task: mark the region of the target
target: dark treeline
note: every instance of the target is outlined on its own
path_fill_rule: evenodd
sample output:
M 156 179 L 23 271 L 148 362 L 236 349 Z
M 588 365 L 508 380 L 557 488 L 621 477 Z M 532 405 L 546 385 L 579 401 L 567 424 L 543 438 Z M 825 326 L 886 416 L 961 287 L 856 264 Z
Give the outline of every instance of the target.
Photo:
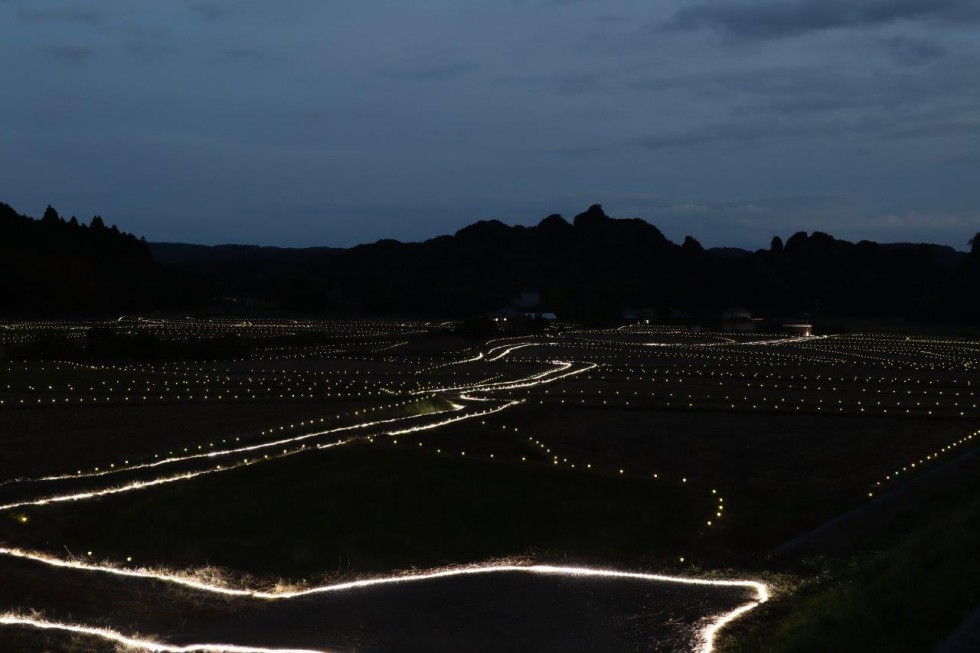
M 32 222 L 2 205 L 3 250 L 16 258 L 3 264 L 6 280 L 26 280 L 13 296 L 26 305 L 45 287 L 44 305 L 72 309 L 143 307 L 200 303 L 203 298 L 231 297 L 239 303 L 297 311 L 464 316 L 506 307 L 523 291 L 538 292 L 542 308 L 564 319 L 597 322 L 613 319 L 624 309 L 649 308 L 664 316 L 680 310 L 696 319 L 711 320 L 732 305 L 786 313 L 867 317 L 897 317 L 926 322 L 980 322 L 980 240 L 975 239 L 968 255 L 944 246 L 841 241 L 821 232 L 801 232 L 754 252 L 731 249 L 705 249 L 691 236 L 678 246 L 643 219 L 610 219 L 596 204 L 570 222 L 554 214 L 533 227 L 509 226 L 495 220 L 478 222 L 453 234 L 414 244 L 385 240 L 348 249 L 266 250 L 259 248 L 181 248 L 173 245 L 146 245 L 135 238 L 104 227 L 77 225 L 54 216 Z M 155 248 L 168 265 L 154 264 L 150 252 Z M 16 242 L 5 237 L 19 229 L 26 235 Z
M 324 284 L 318 271 L 324 261 L 341 250 L 327 247 L 287 248 L 232 245 L 205 246 L 174 243 L 149 243 L 154 258 L 162 265 L 178 270 L 207 288 L 217 297 L 239 297 L 296 311 L 314 311 L 333 308 L 322 300 Z M 312 260 L 319 262 L 313 269 L 309 264 Z
M 866 241 L 850 243 L 819 232 L 794 234 L 785 241 L 775 237 L 769 248 L 753 252 L 728 249 L 706 250 L 690 236 L 680 246 L 668 240 L 656 227 L 640 219 L 612 219 L 596 204 L 570 222 L 555 214 L 532 227 L 508 226 L 498 221 L 482 221 L 449 235 L 414 244 L 388 240 L 312 257 L 289 268 L 290 283 L 275 293 L 262 292 L 259 296 L 284 302 L 292 308 L 361 311 L 376 313 L 428 313 L 461 316 L 508 306 L 521 291 L 538 291 L 542 309 L 555 312 L 563 319 L 599 322 L 615 318 L 625 308 L 649 308 L 664 316 L 679 310 L 695 318 L 710 320 L 732 304 L 775 311 L 874 317 L 899 317 L 930 322 L 979 322 L 980 253 L 977 242 L 969 255 L 944 246 L 905 244 L 888 246 Z
M 146 243 L 133 235 L 120 232 L 116 226 L 106 226 L 100 216 L 94 216 L 88 224 L 81 223 L 74 216 L 65 221 L 50 205 L 40 220 L 21 215 L 8 205 L 0 203 L 0 278 L 4 279 L 0 292 L 0 310 L 7 313 L 75 314 L 153 308 L 205 299 L 205 295 L 195 293 L 193 282 L 182 282 L 175 272 L 168 272 L 155 262 Z

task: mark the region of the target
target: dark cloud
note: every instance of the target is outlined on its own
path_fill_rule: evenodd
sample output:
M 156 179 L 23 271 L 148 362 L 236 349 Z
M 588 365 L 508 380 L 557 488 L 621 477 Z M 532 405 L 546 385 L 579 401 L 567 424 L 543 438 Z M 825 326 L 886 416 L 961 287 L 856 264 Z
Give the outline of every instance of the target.
M 220 58 L 225 61 L 234 62 L 244 62 L 263 65 L 279 63 L 282 58 L 276 53 L 269 50 L 256 47 L 244 46 L 246 47 L 236 47 L 224 49 L 220 54 Z
M 499 78 L 500 83 L 522 86 L 550 93 L 567 94 L 578 94 L 595 92 L 603 84 L 604 74 L 597 72 L 573 71 L 569 72 L 516 75 L 506 76 Z
M 125 45 L 126 51 L 130 53 L 135 59 L 147 63 L 158 62 L 176 53 L 177 49 L 173 45 L 163 42 L 154 42 L 143 40 L 134 40 L 129 42 Z
M 768 143 L 786 144 L 795 140 L 814 139 L 873 139 L 897 141 L 919 139 L 965 139 L 980 136 L 980 120 L 951 120 L 944 116 L 923 116 L 908 118 L 885 113 L 857 118 L 834 118 L 791 121 L 773 116 L 704 125 L 684 131 L 641 137 L 636 142 L 640 147 L 650 150 L 660 150 L 672 148 L 690 148 L 710 146 L 714 148 L 753 147 Z
M 975 182 L 980 138 L 980 40 L 975 38 L 979 0 L 622 0 L 618 3 L 511 0 L 500 3 L 288 0 L 172 0 L 156 3 L 127 0 L 0 0 L 0 59 L 8 93 L 0 104 L 0 160 L 4 201 L 16 206 L 56 206 L 70 212 L 132 217 L 126 229 L 168 240 L 239 239 L 268 244 L 349 244 L 389 236 L 412 239 L 452 231 L 479 217 L 531 223 L 554 211 L 572 215 L 598 200 L 614 215 L 644 217 L 710 244 L 738 244 L 741 239 L 760 244 L 791 227 L 857 233 L 874 218 L 879 231 L 936 228 L 936 237 L 961 245 L 975 230 L 980 188 Z M 262 205 L 262 213 L 250 215 L 242 207 Z
M 92 7 L 67 6 L 54 8 L 24 7 L 17 10 L 16 15 L 18 19 L 30 22 L 36 22 L 57 21 L 93 24 L 103 22 L 107 16 L 106 12 Z
M 882 130 L 881 135 L 885 138 L 899 140 L 908 139 L 937 138 L 963 139 L 980 136 L 980 119 L 966 120 L 958 119 L 912 125 L 900 124 L 892 124 Z
M 569 159 L 591 159 L 595 157 L 615 152 L 617 148 L 609 145 L 571 145 L 551 149 L 550 152 Z
M 653 150 L 669 148 L 698 146 L 707 143 L 712 143 L 717 145 L 746 144 L 757 142 L 763 139 L 771 137 L 784 130 L 780 120 L 776 118 L 759 118 L 752 120 L 705 125 L 683 131 L 640 138 L 637 143 L 644 148 Z
M 881 111 L 908 119 L 906 112 L 920 108 L 940 108 L 941 117 L 950 118 L 980 99 L 980 88 L 965 81 L 980 73 L 980 67 L 976 62 L 962 61 L 957 65 L 934 70 L 908 72 L 900 70 L 850 70 L 832 67 L 798 70 L 790 69 L 749 77 L 736 89 L 741 95 L 743 107 L 738 113 L 753 114 L 764 111 L 788 117 L 844 112 L 856 113 Z
M 726 107 L 726 113 L 741 120 L 758 119 L 760 115 L 773 116 L 786 123 L 824 116 L 848 117 L 855 122 L 863 116 L 887 113 L 900 120 L 909 122 L 958 120 L 962 114 L 971 114 L 980 98 L 980 86 L 969 82 L 980 75 L 980 61 L 975 57 L 954 58 L 947 55 L 943 65 L 926 68 L 848 67 L 829 65 L 786 65 L 720 74 L 715 73 L 636 80 L 630 83 L 631 88 L 658 94 L 672 93 L 688 97 L 692 106 L 715 104 Z
M 881 40 L 883 45 L 895 60 L 902 64 L 915 66 L 929 63 L 944 57 L 947 53 L 946 48 L 935 40 L 921 39 L 904 36 L 897 36 Z
M 437 81 L 457 79 L 476 73 L 480 68 L 478 64 L 468 61 L 392 66 L 380 68 L 378 72 L 383 77 L 394 79 L 420 81 Z
M 848 141 L 854 144 L 923 139 L 967 140 L 980 136 L 980 122 L 974 109 L 980 100 L 980 88 L 966 82 L 980 74 L 980 64 L 973 62 L 915 75 L 892 73 L 858 74 L 830 68 L 797 70 L 789 69 L 734 77 L 725 81 L 715 80 L 719 87 L 709 92 L 710 98 L 728 92 L 737 108 L 729 111 L 727 120 L 701 123 L 683 130 L 669 130 L 636 139 L 635 143 L 648 150 L 690 147 L 748 147 L 770 143 L 787 143 L 803 139 L 817 139 L 833 143 Z
M 833 29 L 877 26 L 903 21 L 939 21 L 955 23 L 980 20 L 980 7 L 971 0 L 766 0 L 746 2 L 727 2 L 686 7 L 676 12 L 667 27 L 682 30 L 711 29 L 739 39 L 774 39 Z
M 42 51 L 59 61 L 72 64 L 82 64 L 86 62 L 95 55 L 95 50 L 89 46 L 72 44 L 54 44 L 42 46 Z
M 556 6 L 560 6 L 581 5 L 588 4 L 594 2 L 594 0 L 544 0 L 543 4 Z
M 157 25 L 136 24 L 128 26 L 123 32 L 125 36 L 124 47 L 133 58 L 143 63 L 158 63 L 171 57 L 178 52 L 173 33 L 167 28 Z
M 228 18 L 235 15 L 238 11 L 234 3 L 228 2 L 224 0 L 195 0 L 187 5 L 192 14 L 193 14 L 201 20 L 207 22 L 217 22 Z

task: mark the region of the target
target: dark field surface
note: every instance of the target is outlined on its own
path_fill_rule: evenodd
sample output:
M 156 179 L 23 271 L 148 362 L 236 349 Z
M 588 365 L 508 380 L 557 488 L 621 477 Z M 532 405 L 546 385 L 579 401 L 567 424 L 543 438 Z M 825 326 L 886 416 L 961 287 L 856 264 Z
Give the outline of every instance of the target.
M 379 443 L 311 453 L 139 493 L 119 495 L 90 502 L 18 509 L 15 515 L 29 518 L 26 524 L 12 518 L 4 519 L 0 537 L 29 548 L 80 553 L 94 551 L 97 558 L 159 563 L 179 567 L 215 564 L 242 573 L 299 580 L 324 573 L 385 571 L 415 566 L 425 568 L 533 552 L 590 559 L 629 560 L 656 555 L 665 558 L 687 549 L 700 536 L 702 520 L 714 509 L 707 495 L 679 485 L 654 484 L 638 479 L 442 456 L 402 444 Z
M 140 632 L 174 644 L 215 643 L 357 651 L 603 651 L 614 641 L 621 650 L 664 651 L 686 650 L 707 618 L 750 601 L 752 593 L 742 588 L 693 587 L 671 583 L 623 579 L 574 578 L 507 572 L 427 580 L 358 589 L 273 602 L 216 598 L 169 588 L 151 581 L 125 581 L 89 572 L 51 573 L 32 564 L 3 562 L 5 585 L 0 595 L 3 605 L 31 606 L 50 620 L 69 619 L 95 626 L 106 620 L 127 633 Z M 0 644 L 23 646 L 45 645 L 51 651 L 111 651 L 89 637 L 50 635 L 44 639 L 23 629 L 0 629 Z M 38 597 L 37 587 L 57 586 L 56 599 Z M 86 593 L 95 590 L 106 599 L 94 607 Z
M 679 483 L 684 477 L 691 486 L 717 488 L 727 502 L 725 520 L 718 523 L 727 533 L 726 542 L 757 551 L 779 544 L 782 540 L 867 501 L 869 491 L 881 489 L 874 484 L 896 469 L 942 448 L 965 434 L 962 420 L 919 421 L 882 417 L 697 413 L 631 410 L 623 408 L 563 408 L 547 406 L 520 408 L 490 417 L 477 428 L 461 425 L 433 434 L 434 444 L 452 450 L 468 448 L 474 454 L 513 459 L 517 454 L 552 463 L 556 456 L 560 467 L 582 470 L 589 465 L 594 472 L 649 478 L 655 473 L 664 483 Z M 531 449 L 521 454 L 517 448 Z
M 336 650 L 392 652 L 517 651 L 604 651 L 614 641 L 619 650 L 648 651 L 678 651 L 690 645 L 701 619 L 733 609 L 752 597 L 748 592 L 635 581 L 560 578 L 504 573 L 486 576 L 436 580 L 390 587 L 351 591 L 344 595 L 303 599 L 245 613 L 186 636 L 188 641 L 229 641 L 233 637 L 269 645 L 318 645 L 324 641 Z M 289 636 L 273 636 L 285 626 Z
M 2 414 L 4 447 L 0 457 L 0 469 L 5 479 L 87 470 L 99 466 L 105 470 L 110 464 L 123 465 L 125 460 L 151 460 L 155 454 L 164 455 L 174 451 L 234 442 L 236 437 L 250 442 L 265 439 L 261 432 L 272 429 L 279 433 L 288 432 L 290 426 L 303 422 L 324 419 L 323 425 L 341 425 L 360 421 L 360 411 L 374 408 L 377 403 L 349 401 L 311 403 L 209 404 L 68 408 L 12 410 Z M 383 408 L 367 414 L 379 418 L 399 411 Z
M 331 580 L 504 559 L 717 577 L 775 578 L 775 606 L 793 604 L 797 585 L 834 577 L 847 558 L 828 558 L 819 573 L 802 560 L 773 557 L 774 548 L 976 447 L 979 343 L 952 338 L 875 334 L 796 340 L 769 335 L 693 334 L 664 326 L 473 338 L 445 334 L 445 325 L 374 323 L 238 324 L 216 321 L 154 326 L 176 339 L 183 329 L 210 335 L 239 330 L 272 339 L 249 359 L 226 361 L 88 361 L 84 364 L 19 362 L 0 364 L 0 502 L 31 504 L 0 510 L 0 538 L 6 545 L 101 564 L 196 570 L 218 566 L 220 577 L 248 586 L 313 585 Z M 533 650 L 691 650 L 696 623 L 747 601 L 743 591 L 506 574 L 386 586 L 255 607 L 254 601 L 221 599 L 161 583 L 57 569 L 0 556 L 0 610 L 38 610 L 61 619 L 188 642 L 215 640 L 370 651 Z M 323 429 L 386 419 L 394 421 L 350 434 L 306 442 L 308 446 L 175 461 L 163 466 L 129 468 L 134 464 L 273 441 Z M 0 650 L 104 650 L 96 638 L 0 627 Z M 926 526 L 902 516 L 860 542 L 893 541 Z M 57 481 L 12 483 L 11 479 L 80 471 L 86 474 Z M 51 504 L 40 499 L 83 491 L 113 492 Z M 954 483 L 943 505 L 962 501 Z M 972 507 L 958 514 L 969 533 Z M 900 629 L 903 617 L 881 626 Z

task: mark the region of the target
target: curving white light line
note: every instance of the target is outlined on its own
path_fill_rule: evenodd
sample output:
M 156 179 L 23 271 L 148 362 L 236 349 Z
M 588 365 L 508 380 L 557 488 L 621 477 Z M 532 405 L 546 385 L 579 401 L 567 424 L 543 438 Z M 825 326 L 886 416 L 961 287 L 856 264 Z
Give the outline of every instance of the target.
M 256 459 L 223 466 L 217 468 L 179 474 L 143 481 L 135 481 L 110 488 L 45 497 L 37 499 L 18 501 L 0 505 L 0 512 L 27 506 L 42 506 L 54 503 L 74 502 L 149 488 L 252 465 L 264 459 Z M 220 451 L 171 458 L 151 463 L 120 468 L 111 472 L 101 472 L 95 475 L 153 467 L 168 463 L 255 451 L 285 444 L 293 444 L 315 437 L 391 423 L 465 409 L 459 404 L 453 403 L 450 409 L 427 414 L 400 417 L 346 426 L 275 441 Z M 596 368 L 597 364 L 590 364 L 580 369 L 567 372 L 575 364 L 565 361 L 552 361 L 558 368 L 526 377 L 515 381 L 480 384 L 452 389 L 474 392 L 487 392 L 522 388 L 551 382 Z M 435 424 L 395 431 L 391 435 L 421 431 L 484 414 L 498 412 L 521 402 L 509 402 L 499 407 L 479 413 L 441 421 Z M 320 450 L 351 442 L 354 438 L 334 443 L 317 446 Z M 86 475 L 67 475 L 63 478 L 82 478 Z M 425 393 L 434 392 L 428 389 Z
M 488 356 L 494 352 L 503 349 L 503 351 L 496 356 L 487 358 L 486 361 L 496 361 L 508 355 L 513 351 L 527 347 L 540 346 L 553 346 L 557 343 L 543 342 L 532 342 L 515 345 L 509 345 L 499 346 L 488 350 L 487 354 Z
M 803 342 L 807 343 L 832 338 L 832 335 L 823 335 L 821 336 L 806 336 L 765 340 L 743 341 L 741 342 L 729 339 L 729 342 L 701 343 L 672 343 L 650 342 L 642 343 L 643 346 L 652 347 L 661 347 L 682 348 L 689 347 L 706 348 L 740 346 L 773 346 Z
M 585 367 L 566 374 L 562 374 L 573 367 L 574 363 L 566 361 L 550 361 L 551 364 L 556 365 L 557 369 L 549 370 L 511 381 L 503 381 L 491 383 L 482 383 L 470 384 L 418 391 L 413 394 L 420 394 L 424 392 L 450 392 L 457 391 L 480 392 L 491 392 L 497 390 L 519 389 L 548 383 L 591 370 L 596 368 L 599 364 L 589 363 Z
M 159 653 L 329 653 L 323 650 L 256 647 L 222 644 L 194 644 L 183 646 L 176 646 L 154 641 L 129 637 L 110 629 L 57 622 L 11 613 L 2 613 L 0 617 L 0 625 L 21 626 L 44 630 L 54 630 L 97 637 L 127 647 Z
M 100 490 L 61 495 L 56 495 L 39 499 L 21 501 L 0 505 L 0 511 L 4 511 L 27 506 L 42 506 L 54 503 L 72 502 L 138 490 L 190 479 L 207 474 L 214 473 L 220 470 L 204 470 L 196 472 L 189 472 L 182 474 L 154 479 L 149 481 L 136 481 L 126 484 Z M 251 461 L 247 463 L 240 463 L 222 468 L 224 470 L 232 469 L 254 463 L 258 461 Z
M 246 453 L 267 448 L 275 448 L 326 435 L 367 428 L 408 420 L 416 420 L 462 409 L 466 407 L 450 402 L 451 408 L 443 410 L 372 421 L 324 430 L 283 439 L 235 448 L 171 457 L 153 462 L 119 467 L 104 471 L 81 474 L 68 474 L 49 476 L 32 479 L 16 479 L 8 482 L 29 483 L 98 477 L 118 473 L 158 467 L 167 464 L 199 459 Z M 0 505 L 0 511 L 5 508 Z
M 424 572 L 349 581 L 294 591 L 266 591 L 205 583 L 191 577 L 172 573 L 142 569 L 126 569 L 62 559 L 39 553 L 16 549 L 0 548 L 0 554 L 32 561 L 55 567 L 102 573 L 118 576 L 145 579 L 174 584 L 209 593 L 270 601 L 286 600 L 320 594 L 335 593 L 382 585 L 390 585 L 462 576 L 509 572 L 574 577 L 627 579 L 651 582 L 661 582 L 695 586 L 738 587 L 754 590 L 754 599 L 729 612 L 711 617 L 709 623 L 700 632 L 700 653 L 711 653 L 714 649 L 717 635 L 723 627 L 770 599 L 769 588 L 762 582 L 750 580 L 718 580 L 570 566 L 498 564 L 474 565 Z M 161 648 L 143 647 L 156 651 L 281 651 L 281 649 L 223 648 Z
M 410 427 L 395 431 L 388 431 L 385 435 L 394 436 L 434 429 L 449 424 L 473 418 L 487 415 L 502 411 L 515 405 L 522 403 L 522 400 L 516 400 L 504 403 L 496 407 L 478 412 L 445 419 L 441 421 L 416 427 Z
M 257 458 L 215 468 L 190 472 L 143 481 L 134 481 L 123 485 L 97 490 L 45 497 L 38 499 L 26 500 L 0 505 L 0 512 L 27 506 L 42 506 L 57 503 L 72 502 L 112 495 L 149 488 L 198 477 L 250 466 L 267 460 L 263 458 Z M 317 445 L 321 449 L 330 448 L 347 444 L 360 438 L 356 437 L 324 445 Z M 296 453 L 301 449 L 275 456 L 279 458 Z
M 552 361 L 552 363 L 562 366 L 560 369 L 549 372 L 554 375 L 547 378 L 541 378 L 545 375 L 540 375 L 536 378 L 527 380 L 522 380 L 511 382 L 501 382 L 497 384 L 489 384 L 493 386 L 488 390 L 507 390 L 531 387 L 548 383 L 587 372 L 598 367 L 597 363 L 589 363 L 585 367 L 565 373 L 563 373 L 573 367 L 573 363 L 561 361 Z
M 94 565 L 16 549 L 0 548 L 0 554 L 30 560 L 52 566 L 165 582 L 204 592 L 255 599 L 278 600 L 331 592 L 337 592 L 372 586 L 477 574 L 512 572 L 588 577 L 620 578 L 708 586 L 744 587 L 756 590 L 756 599 L 729 612 L 715 617 L 700 632 L 701 653 L 712 653 L 717 633 L 726 625 L 769 599 L 768 588 L 760 582 L 745 580 L 711 580 L 577 567 L 500 564 L 466 567 L 353 581 L 295 591 L 272 592 L 204 583 L 190 576 L 144 569 L 122 569 L 106 565 Z M 126 646 L 164 653 L 222 652 L 235 653 L 322 653 L 308 650 L 261 648 L 219 644 L 195 644 L 182 647 L 129 637 L 108 629 L 53 622 L 12 613 L 0 614 L 0 625 L 17 625 L 45 629 L 54 629 L 97 636 Z M 434 391 L 459 391 L 459 400 L 490 401 L 464 393 L 483 393 L 537 386 L 598 368 L 595 362 L 573 371 L 574 363 L 565 361 L 551 361 L 557 368 L 516 380 L 442 388 Z M 137 481 L 118 487 L 0 505 L 0 511 L 19 507 L 80 500 L 146 488 L 253 464 L 263 459 L 258 459 L 227 466 L 145 481 Z M 174 458 L 104 473 L 152 467 L 171 462 L 239 453 L 291 443 L 322 435 L 422 417 L 407 416 L 349 426 L 246 447 Z M 453 422 L 503 410 L 522 402 L 515 399 L 488 410 L 447 419 L 436 423 L 389 432 L 393 435 L 431 429 Z M 491 360 L 497 360 L 515 349 L 547 343 L 527 343 L 503 348 L 504 352 Z M 331 444 L 318 446 L 322 449 L 349 443 L 357 437 Z M 428 414 L 463 410 L 465 406 L 453 403 L 451 409 Z M 67 474 L 64 478 L 79 478 Z

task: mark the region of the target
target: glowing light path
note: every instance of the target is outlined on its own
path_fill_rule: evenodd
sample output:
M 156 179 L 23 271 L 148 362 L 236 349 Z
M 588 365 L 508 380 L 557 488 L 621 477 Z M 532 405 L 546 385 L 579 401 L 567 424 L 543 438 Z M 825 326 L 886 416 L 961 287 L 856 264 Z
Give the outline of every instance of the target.
M 546 346 L 552 346 L 557 343 L 545 342 L 531 342 L 521 344 L 495 347 L 487 352 L 488 356 L 499 350 L 503 350 L 497 354 L 487 358 L 486 361 L 496 361 L 508 355 L 513 351 L 527 347 Z
M 503 390 L 520 389 L 540 385 L 586 372 L 598 367 L 598 364 L 590 363 L 581 368 L 572 370 L 574 363 L 565 361 L 550 361 L 558 368 L 538 373 L 522 379 L 511 381 L 504 381 L 489 383 L 481 383 L 461 385 L 418 391 L 414 394 L 419 394 L 435 392 L 457 392 L 482 393 Z
M 513 406 L 520 404 L 522 400 L 514 400 L 483 411 L 449 418 L 434 423 L 391 431 L 386 431 L 385 435 L 394 436 L 434 429 L 449 424 L 502 411 Z M 471 400 L 481 400 L 472 397 Z M 323 445 L 324 447 L 330 445 Z
M 496 361 L 506 356 L 511 352 L 518 349 L 535 346 L 548 346 L 558 344 L 551 342 L 531 342 L 513 345 L 499 345 L 490 349 L 485 353 L 481 352 L 470 358 L 441 364 L 425 368 L 422 372 L 428 372 L 447 367 L 485 360 L 488 362 Z M 494 356 L 495 352 L 500 352 Z
M 583 578 L 621 579 L 686 585 L 749 589 L 754 591 L 754 599 L 729 612 L 711 617 L 699 634 L 699 650 L 703 653 L 714 651 L 717 634 L 726 625 L 769 599 L 769 588 L 761 582 L 749 580 L 715 580 L 570 566 L 498 564 L 476 565 L 344 582 L 292 591 L 266 591 L 207 583 L 189 576 L 146 569 L 128 569 L 57 558 L 43 554 L 14 549 L 0 548 L 0 554 L 56 567 L 175 584 L 201 592 L 268 601 L 279 601 L 330 593 L 338 593 L 371 587 L 494 573 L 518 573 Z M 217 644 L 200 644 L 178 647 L 159 642 L 129 638 L 110 630 L 52 622 L 23 615 L 0 614 L 0 624 L 18 625 L 57 629 L 103 637 L 134 648 L 160 652 L 225 651 L 232 653 L 291 653 L 300 649 L 259 648 Z
M 705 343 L 668 343 L 652 342 L 642 343 L 643 346 L 654 347 L 689 348 L 689 347 L 700 348 L 709 348 L 738 346 L 742 347 L 747 346 L 776 346 L 788 344 L 805 343 L 811 343 L 822 340 L 826 340 L 835 337 L 831 335 L 825 335 L 821 336 L 807 336 L 773 339 L 767 340 L 737 341 L 727 338 L 725 342 Z
M 517 573 L 584 578 L 628 579 L 649 582 L 751 589 L 755 599 L 729 612 L 712 617 L 700 631 L 698 645 L 702 653 L 713 652 L 717 633 L 726 625 L 769 599 L 769 589 L 762 583 L 750 580 L 713 580 L 580 567 L 502 564 L 476 565 L 358 580 L 291 591 L 273 591 L 211 583 L 188 575 L 143 568 L 131 569 L 60 558 L 14 548 L 0 547 L 0 555 L 73 571 L 90 572 L 181 586 L 193 591 L 246 599 L 276 601 L 355 590 L 368 587 L 494 573 Z M 242 447 L 181 456 L 89 474 L 68 474 L 21 482 L 55 481 L 98 476 L 155 468 L 169 464 L 256 452 L 301 443 L 315 438 L 374 427 L 384 427 L 382 434 L 391 436 L 433 429 L 455 422 L 501 411 L 519 404 L 524 400 L 502 401 L 479 411 L 466 411 L 469 403 L 498 401 L 481 395 L 547 384 L 597 368 L 598 364 L 554 360 L 552 369 L 515 380 L 467 384 L 417 391 L 411 394 L 453 393 L 460 403 L 453 402 L 450 409 L 433 413 L 366 422 Z M 0 614 L 0 624 L 94 636 L 128 648 L 166 653 L 327 653 L 321 650 L 253 647 L 230 644 L 192 644 L 181 646 L 125 635 L 112 629 L 53 621 L 38 616 L 12 613 Z M 0 511 L 31 505 L 41 506 L 53 503 L 80 501 L 177 482 L 287 456 L 307 450 L 305 443 L 299 448 L 210 468 L 133 482 L 113 487 L 13 502 L 0 506 Z M 466 362 L 481 360 L 499 360 L 519 348 L 554 345 L 545 341 L 498 346 Z M 387 429 L 387 425 L 394 425 L 435 415 L 456 412 L 463 413 L 428 423 Z M 315 450 L 334 447 L 365 439 L 368 435 L 357 435 L 332 443 L 316 445 Z
M 174 457 L 151 463 L 120 467 L 113 470 L 84 475 L 72 474 L 45 477 L 32 482 L 76 479 L 150 468 L 173 463 L 260 451 L 286 445 L 292 445 L 314 438 L 376 426 L 396 423 L 447 412 L 465 410 L 465 404 L 454 404 L 451 409 L 429 414 L 379 420 L 341 427 L 243 447 Z M 107 488 L 42 497 L 0 504 L 0 512 L 27 506 L 42 506 L 47 504 L 79 501 L 140 490 L 240 468 L 263 462 L 267 458 L 263 457 L 205 469 L 145 480 L 139 480 Z M 514 381 L 470 385 L 443 389 L 438 391 L 464 391 L 484 393 L 499 390 L 518 389 L 551 382 L 593 369 L 597 365 L 591 364 L 573 371 L 574 364 L 569 362 L 553 361 L 557 368 Z M 452 423 L 501 411 L 521 402 L 512 400 L 494 408 L 474 412 L 428 424 L 385 432 L 391 436 L 428 430 Z M 334 443 L 316 445 L 319 450 L 355 442 L 356 437 Z M 462 401 L 480 401 L 484 399 L 461 393 L 458 398 Z M 303 449 L 296 449 L 269 457 L 274 459 L 298 453 Z M 416 394 L 432 394 L 431 389 Z
M 103 489 L 49 496 L 8 503 L 0 505 L 0 512 L 28 506 L 41 506 L 58 503 L 73 502 L 145 489 L 250 466 L 270 460 L 263 457 L 192 472 L 188 472 L 141 481 L 136 481 Z M 383 435 L 393 436 L 430 430 L 449 424 L 502 411 L 522 402 L 515 400 L 491 408 L 462 415 L 427 424 L 393 430 L 385 431 Z M 290 439 L 290 443 L 316 436 L 381 424 L 398 422 L 405 418 L 398 418 L 390 420 L 381 420 L 376 422 L 331 430 Z M 350 444 L 362 440 L 368 436 L 360 436 L 325 444 L 318 444 L 315 448 L 322 450 Z M 279 454 L 270 458 L 279 459 L 299 453 L 306 449 L 301 448 Z M 257 446 L 235 450 L 236 453 L 246 450 L 254 450 L 261 447 Z M 203 454 L 199 456 L 190 456 L 180 460 L 209 455 Z M 277 443 L 261 445 L 262 449 Z M 466 407 L 458 406 L 453 410 L 461 410 Z M 434 414 L 441 414 L 450 411 L 441 411 Z M 66 478 L 79 478 L 74 475 Z
M 195 644 L 184 646 L 175 646 L 150 640 L 128 637 L 111 629 L 56 622 L 10 613 L 0 614 L 0 625 L 28 627 L 43 630 L 53 630 L 75 634 L 87 635 L 103 639 L 128 648 L 164 653 L 328 653 L 324 650 L 253 647 L 222 644 Z
M 287 438 L 240 447 L 179 456 L 174 456 L 148 463 L 118 466 L 112 469 L 82 474 L 67 474 L 48 476 L 32 479 L 14 479 L 6 483 L 30 483 L 99 477 L 130 471 L 153 468 L 169 464 L 204 459 L 213 459 L 225 456 L 260 451 L 294 444 L 315 438 L 406 421 L 417 420 L 449 412 L 463 410 L 466 406 L 454 403 L 450 409 L 429 413 L 377 420 L 303 434 Z M 5 510 L 7 506 L 0 506 L 0 510 Z

